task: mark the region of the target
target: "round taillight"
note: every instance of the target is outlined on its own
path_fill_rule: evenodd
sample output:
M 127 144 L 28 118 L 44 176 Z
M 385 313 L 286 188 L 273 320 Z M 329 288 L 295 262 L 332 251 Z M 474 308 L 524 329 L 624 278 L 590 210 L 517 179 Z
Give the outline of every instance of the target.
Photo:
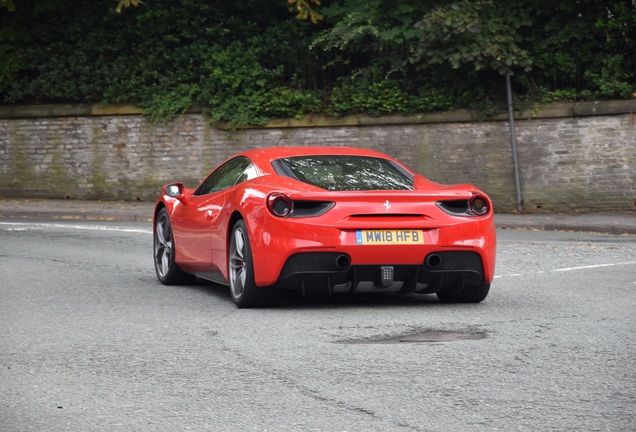
M 470 211 L 476 215 L 481 216 L 485 215 L 489 212 L 490 208 L 489 201 L 484 196 L 480 195 L 476 195 L 471 198 L 470 203 Z
M 270 212 L 275 215 L 279 217 L 285 217 L 289 215 L 292 209 L 292 203 L 290 199 L 285 195 L 281 193 L 273 193 L 268 196 L 267 201 L 267 206 Z

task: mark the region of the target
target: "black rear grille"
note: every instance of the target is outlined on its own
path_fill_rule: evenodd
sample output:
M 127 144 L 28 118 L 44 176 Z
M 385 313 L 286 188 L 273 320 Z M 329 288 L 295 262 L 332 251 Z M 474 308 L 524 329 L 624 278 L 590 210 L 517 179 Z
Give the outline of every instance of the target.
M 387 263 L 391 268 L 392 287 L 388 290 L 378 278 L 382 273 L 383 265 L 349 265 L 349 257 L 344 254 L 332 252 L 301 253 L 290 256 L 282 270 L 276 285 L 282 288 L 297 290 L 302 293 L 317 292 L 315 293 L 351 292 L 366 291 L 412 293 L 434 293 L 443 290 L 451 290 L 465 286 L 473 286 L 483 283 L 484 272 L 482 262 L 478 253 L 466 251 L 445 251 L 432 253 L 423 258 L 422 264 L 408 264 L 404 265 Z M 339 257 L 347 256 L 346 265 L 339 265 Z

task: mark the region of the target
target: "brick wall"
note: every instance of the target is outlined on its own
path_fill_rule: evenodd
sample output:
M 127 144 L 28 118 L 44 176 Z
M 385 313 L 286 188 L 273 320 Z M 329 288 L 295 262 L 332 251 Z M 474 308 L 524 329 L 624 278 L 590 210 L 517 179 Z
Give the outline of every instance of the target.
M 271 122 L 267 127 L 230 131 L 210 125 L 202 114 L 195 113 L 184 115 L 167 124 L 153 125 L 135 110 L 101 107 L 98 114 L 85 107 L 0 108 L 0 197 L 32 197 L 119 200 L 154 200 L 162 184 L 179 180 L 193 187 L 215 166 L 230 156 L 245 149 L 269 146 L 310 145 L 355 146 L 379 150 L 396 157 L 415 170 L 440 183 L 474 183 L 493 197 L 496 210 L 503 212 L 514 211 L 516 204 L 509 127 L 505 117 L 486 122 L 472 122 L 469 113 L 457 112 L 440 115 L 377 118 L 353 117 L 337 120 L 310 118 L 300 121 Z M 525 211 L 636 211 L 636 100 L 589 104 L 555 105 L 517 115 L 516 130 L 523 203 Z

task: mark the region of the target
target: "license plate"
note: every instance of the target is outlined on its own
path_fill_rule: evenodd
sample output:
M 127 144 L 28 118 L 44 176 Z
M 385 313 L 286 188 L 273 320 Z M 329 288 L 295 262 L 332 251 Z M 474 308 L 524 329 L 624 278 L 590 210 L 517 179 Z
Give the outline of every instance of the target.
M 356 243 L 359 245 L 396 245 L 419 244 L 424 244 L 423 231 L 421 230 L 356 230 Z

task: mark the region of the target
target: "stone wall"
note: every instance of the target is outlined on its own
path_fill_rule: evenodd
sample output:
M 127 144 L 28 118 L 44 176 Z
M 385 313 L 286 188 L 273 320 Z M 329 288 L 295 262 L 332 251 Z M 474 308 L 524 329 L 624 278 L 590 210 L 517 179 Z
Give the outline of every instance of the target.
M 265 127 L 231 131 L 220 125 L 210 125 L 201 113 L 188 113 L 167 124 L 152 125 L 134 107 L 93 106 L 0 107 L 0 197 L 25 197 L 119 200 L 154 200 L 162 184 L 172 181 L 182 181 L 192 188 L 215 166 L 230 156 L 245 149 L 271 146 L 306 145 L 355 146 L 379 150 L 396 157 L 415 170 L 440 183 L 472 183 L 488 192 L 499 212 L 515 211 L 516 201 L 509 128 L 505 117 L 485 122 L 472 121 L 470 113 L 460 111 L 443 114 L 371 118 L 351 117 L 337 120 L 309 117 L 301 121 L 292 120 L 273 122 Z M 553 105 L 517 114 L 516 131 L 523 204 L 525 211 L 636 211 L 636 100 L 578 104 Z

